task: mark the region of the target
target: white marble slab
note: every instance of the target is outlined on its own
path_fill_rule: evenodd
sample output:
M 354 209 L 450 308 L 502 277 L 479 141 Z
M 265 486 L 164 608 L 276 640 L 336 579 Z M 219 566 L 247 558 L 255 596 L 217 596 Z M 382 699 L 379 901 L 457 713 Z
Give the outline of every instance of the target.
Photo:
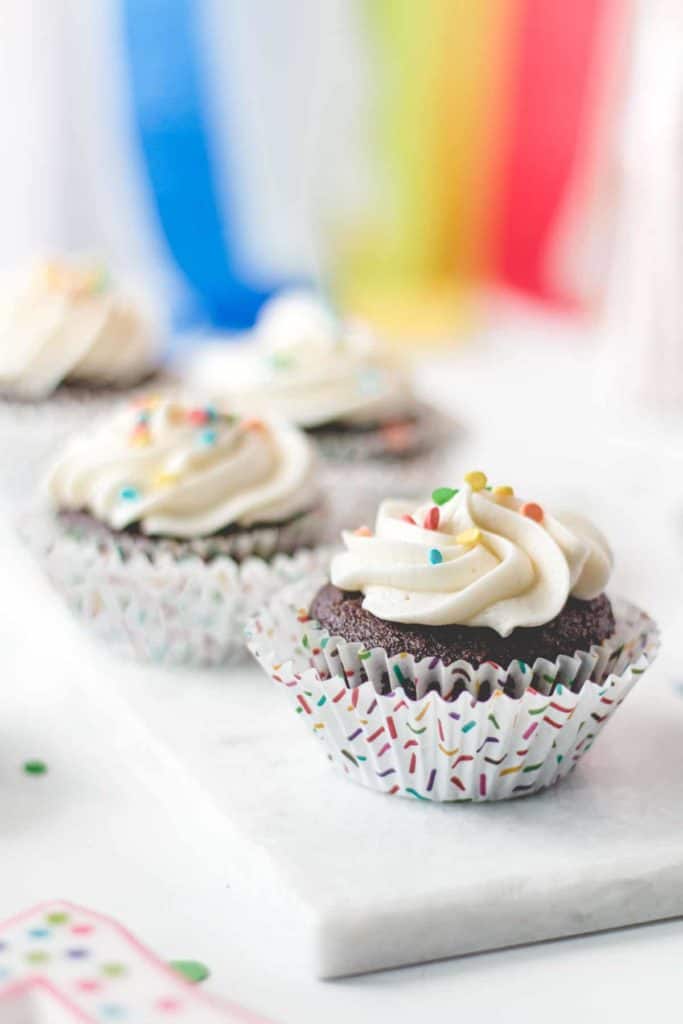
M 128 667 L 120 680 L 135 710 L 184 764 L 247 843 L 275 866 L 290 913 L 304 915 L 298 925 L 310 938 L 311 969 L 321 976 L 337 976 L 658 919 L 683 913 L 683 698 L 677 696 L 665 660 L 645 676 L 594 748 L 570 778 L 542 796 L 493 805 L 433 805 L 373 794 L 334 774 L 315 741 L 288 710 L 268 681 L 251 667 L 192 679 Z M 144 671 L 145 683 L 133 677 Z
M 568 346 L 562 364 L 543 336 L 530 361 L 520 360 L 519 338 L 506 336 L 496 353 L 497 374 L 474 352 L 458 363 L 459 415 L 481 429 L 464 440 L 454 473 L 481 466 L 496 478 L 586 511 L 606 530 L 618 554 L 614 589 L 640 601 L 667 629 L 661 660 L 643 679 L 572 778 L 549 794 L 508 804 L 439 807 L 371 794 L 332 774 L 315 743 L 256 666 L 215 672 L 177 672 L 120 662 L 86 642 L 86 631 L 55 617 L 50 637 L 45 599 L 26 591 L 34 616 L 40 613 L 39 645 L 30 631 L 12 665 L 1 663 L 16 705 L 15 721 L 6 724 L 5 744 L 33 741 L 55 761 L 62 745 L 72 756 L 75 737 L 91 746 L 91 723 L 42 702 L 42 690 L 55 701 L 74 675 L 98 713 L 97 799 L 84 804 L 79 787 L 72 798 L 81 834 L 97 820 L 98 884 L 109 890 L 119 880 L 117 914 L 126 920 L 137 903 L 147 908 L 145 919 L 164 933 L 168 926 L 156 906 L 167 908 L 179 935 L 183 921 L 216 918 L 214 957 L 224 957 L 226 975 L 237 985 L 248 967 L 254 994 L 283 978 L 298 993 L 304 975 L 336 976 L 682 914 L 683 908 L 683 699 L 672 694 L 678 668 L 672 652 L 683 632 L 680 596 L 683 560 L 680 508 L 680 450 L 668 434 L 657 445 L 635 417 L 630 432 L 610 441 L 611 415 L 597 425 L 582 408 L 583 349 Z M 401 990 L 405 973 L 338 984 L 322 1016 L 357 1016 L 359 1008 L 342 1002 L 352 986 L 381 993 L 376 1017 Z M 49 857 L 50 876 L 63 880 L 62 894 L 103 906 L 72 857 Z M 448 967 L 455 984 L 438 1003 L 439 1014 L 459 1000 L 464 973 L 478 969 L 462 960 Z M 547 1018 L 547 1000 L 525 980 L 516 1005 Z M 17 686 L 27 669 L 41 687 L 41 698 L 22 712 Z M 50 665 L 65 646 L 73 652 L 65 681 L 52 679 Z M 524 393 L 526 366 L 534 365 L 534 402 L 509 402 L 506 396 Z M 427 392 L 436 394 L 450 379 L 442 366 L 431 366 Z M 6 570 L 6 600 L 15 606 L 19 568 Z M 470 998 L 475 1005 L 491 978 L 489 957 Z M 424 1011 L 424 986 L 415 984 L 409 1012 Z M 131 777 L 149 782 L 148 803 L 136 799 Z M 37 861 L 26 904 L 37 896 L 35 877 L 44 881 L 46 868 Z M 557 416 L 557 384 L 561 378 L 571 399 Z M 12 897 L 29 876 L 22 864 L 12 877 Z M 26 620 L 17 608 L 3 649 Z M 63 807 L 53 801 L 50 820 L 65 830 Z M 190 853 L 203 861 L 203 873 L 189 874 Z M 137 877 L 136 890 L 121 894 L 123 876 Z M 505 974 L 505 1013 L 515 971 Z M 406 1013 L 403 998 L 392 1004 L 391 1017 Z M 119 766 L 128 783 L 125 793 L 115 783 Z M 550 946 L 542 956 L 560 959 Z M 130 819 L 126 831 L 116 815 Z

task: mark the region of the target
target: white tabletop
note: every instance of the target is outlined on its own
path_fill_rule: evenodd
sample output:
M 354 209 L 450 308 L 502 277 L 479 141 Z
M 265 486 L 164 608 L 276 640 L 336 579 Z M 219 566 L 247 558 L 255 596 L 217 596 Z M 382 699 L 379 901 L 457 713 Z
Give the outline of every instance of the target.
M 163 957 L 198 959 L 212 969 L 206 987 L 280 1021 L 414 1020 L 416 1014 L 485 1021 L 610 1020 L 634 1021 L 672 1005 L 683 946 L 683 924 L 679 920 L 329 982 L 312 979 L 284 918 L 268 929 L 267 888 L 259 905 L 239 885 L 240 858 L 218 808 L 171 749 L 151 731 L 129 698 L 133 686 L 147 687 L 164 701 L 164 685 L 181 713 L 183 690 L 238 685 L 252 667 L 210 672 L 149 669 L 117 660 L 91 642 L 86 630 L 70 618 L 4 522 L 0 532 L 2 607 L 0 622 L 0 664 L 4 695 L 0 734 L 0 816 L 3 838 L 0 865 L 0 918 L 46 898 L 63 897 L 116 916 Z M 455 472 L 478 467 L 525 490 L 582 503 L 610 536 L 618 558 L 614 588 L 631 596 L 656 616 L 669 636 L 680 631 L 679 583 L 683 562 L 683 501 L 680 482 L 680 427 L 651 419 L 612 415 L 588 385 L 593 365 L 586 332 L 539 319 L 494 330 L 480 343 L 434 360 L 419 376 L 426 393 L 460 418 L 465 428 Z M 676 682 L 676 664 L 665 635 L 660 671 Z M 22 763 L 38 757 L 50 766 L 46 776 L 24 775 Z

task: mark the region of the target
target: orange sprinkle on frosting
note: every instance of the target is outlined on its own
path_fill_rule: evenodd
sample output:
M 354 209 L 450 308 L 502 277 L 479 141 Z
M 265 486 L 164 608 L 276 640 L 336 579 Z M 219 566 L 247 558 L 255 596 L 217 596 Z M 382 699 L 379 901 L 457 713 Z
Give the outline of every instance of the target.
M 540 523 L 543 521 L 544 515 L 543 509 L 537 504 L 533 502 L 525 502 L 520 509 L 521 514 L 534 521 Z
M 263 420 L 254 417 L 243 420 L 241 425 L 244 430 L 264 431 L 266 430 L 266 426 Z

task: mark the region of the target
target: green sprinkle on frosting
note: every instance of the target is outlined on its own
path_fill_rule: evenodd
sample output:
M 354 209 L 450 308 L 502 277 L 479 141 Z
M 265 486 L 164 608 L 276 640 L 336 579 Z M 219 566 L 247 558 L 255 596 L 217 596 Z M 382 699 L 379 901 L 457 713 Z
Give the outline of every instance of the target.
M 436 489 L 432 493 L 432 499 L 436 505 L 442 505 L 449 501 L 458 493 L 458 489 L 446 487 L 441 487 Z

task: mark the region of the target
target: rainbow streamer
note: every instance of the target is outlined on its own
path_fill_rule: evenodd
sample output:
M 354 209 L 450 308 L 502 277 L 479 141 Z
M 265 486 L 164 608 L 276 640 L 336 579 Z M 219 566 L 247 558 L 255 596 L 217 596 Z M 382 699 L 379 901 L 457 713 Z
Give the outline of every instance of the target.
M 132 118 L 148 180 L 150 194 L 169 253 L 187 284 L 193 302 L 183 313 L 184 326 L 203 321 L 220 328 L 244 328 L 252 325 L 259 309 L 273 289 L 260 289 L 246 280 L 240 266 L 240 246 L 233 227 L 232 209 L 225 215 L 221 208 L 211 151 L 198 6 L 186 0 L 125 0 L 122 7 L 122 36 L 129 75 L 129 94 Z M 239 198 L 231 196 L 232 208 Z M 227 179 L 227 168 L 222 169 L 223 178 Z M 224 192 L 231 191 L 224 180 Z
M 490 143 L 490 112 L 495 99 L 496 77 L 489 72 L 502 23 L 502 0 L 483 5 L 437 0 L 418 5 L 410 0 L 366 0 L 377 79 L 377 101 L 374 114 L 375 165 L 379 182 L 375 206 L 364 228 L 346 240 L 342 287 L 347 304 L 390 328 L 407 333 L 444 333 L 471 316 L 471 280 L 481 274 L 488 185 L 478 174 Z
M 610 90 L 610 66 L 615 39 L 623 36 L 628 7 L 617 0 L 573 0 L 572 4 L 548 3 L 544 0 L 518 0 L 518 15 L 510 48 L 509 94 L 505 116 L 499 199 L 499 218 L 493 243 L 495 251 L 493 272 L 505 283 L 541 299 L 565 306 L 574 304 L 574 297 L 565 293 L 554 279 L 550 250 L 563 206 L 575 180 L 585 175 L 585 164 L 591 162 L 590 139 L 593 121 L 599 118 L 603 106 L 601 94 Z
M 585 175 L 591 121 L 600 105 L 603 66 L 609 63 L 604 39 L 608 13 L 613 27 L 615 0 L 576 0 L 570 5 L 539 0 L 423 0 L 364 0 L 372 47 L 377 102 L 368 135 L 376 139 L 374 165 L 377 181 L 372 207 L 361 227 L 343 237 L 339 279 L 345 304 L 396 332 L 446 335 L 471 320 L 475 290 L 485 282 L 498 281 L 546 300 L 567 302 L 553 280 L 549 250 L 565 199 L 577 176 Z

